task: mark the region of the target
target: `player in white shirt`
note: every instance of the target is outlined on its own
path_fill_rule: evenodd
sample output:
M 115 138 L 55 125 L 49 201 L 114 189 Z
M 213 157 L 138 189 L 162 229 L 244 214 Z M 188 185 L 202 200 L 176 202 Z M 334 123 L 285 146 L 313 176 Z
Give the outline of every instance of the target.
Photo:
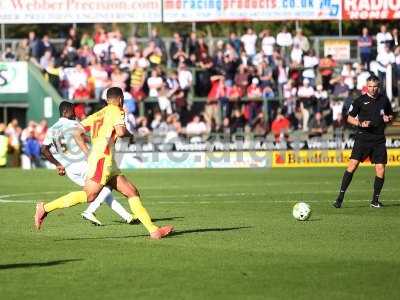
M 61 176 L 66 175 L 72 181 L 80 186 L 84 186 L 85 182 L 86 174 L 88 168 L 86 159 L 87 159 L 84 149 L 88 150 L 87 146 L 84 141 L 82 135 L 84 131 L 79 122 L 75 120 L 73 104 L 64 101 L 59 105 L 60 118 L 53 126 L 49 128 L 43 143 L 42 152 L 49 161 L 56 166 L 58 174 Z M 80 216 L 96 225 L 101 225 L 101 223 L 94 215 L 94 213 L 104 201 L 107 203 L 113 211 L 117 213 L 123 220 L 130 224 L 134 222 L 133 216 L 127 212 L 119 202 L 113 198 L 110 187 L 105 186 L 97 197 Z

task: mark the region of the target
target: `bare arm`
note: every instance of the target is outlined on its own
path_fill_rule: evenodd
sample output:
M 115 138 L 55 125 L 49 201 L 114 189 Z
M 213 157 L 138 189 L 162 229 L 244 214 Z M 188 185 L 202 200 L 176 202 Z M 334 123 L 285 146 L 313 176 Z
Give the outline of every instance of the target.
M 116 132 L 116 136 L 120 138 L 127 137 L 131 136 L 131 135 L 128 131 L 126 127 L 127 126 L 121 125 L 116 125 L 118 126 L 114 126 L 115 132 Z
M 85 154 L 87 157 L 89 154 L 89 149 L 86 143 L 85 142 L 84 133 L 83 129 L 79 128 L 76 128 L 73 133 L 73 137 L 75 141 L 79 147 Z
M 54 157 L 50 151 L 50 145 L 44 145 L 41 147 L 41 151 L 42 153 L 48 161 L 56 166 L 58 174 L 61 176 L 64 176 L 65 174 L 65 169 L 63 165 L 57 160 Z
M 349 115 L 347 119 L 347 122 L 352 125 L 354 126 L 365 127 L 369 127 L 371 122 L 372 121 L 366 121 L 360 122 L 358 118 L 353 117 Z

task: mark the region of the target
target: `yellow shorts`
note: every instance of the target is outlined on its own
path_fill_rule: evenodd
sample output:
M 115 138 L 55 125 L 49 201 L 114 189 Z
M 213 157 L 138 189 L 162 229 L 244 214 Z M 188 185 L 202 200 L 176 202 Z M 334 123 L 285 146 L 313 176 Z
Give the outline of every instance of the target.
M 94 157 L 89 156 L 88 162 L 88 166 L 87 179 L 90 179 L 100 184 L 105 185 L 107 184 L 109 180 L 118 175 L 122 173 L 117 166 L 116 162 L 114 160 L 111 156 L 92 156 Z

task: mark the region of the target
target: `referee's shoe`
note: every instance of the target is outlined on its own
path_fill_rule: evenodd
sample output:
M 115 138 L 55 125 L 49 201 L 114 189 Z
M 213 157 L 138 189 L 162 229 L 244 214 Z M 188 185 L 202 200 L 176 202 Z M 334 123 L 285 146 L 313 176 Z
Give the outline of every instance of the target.
M 373 201 L 370 203 L 370 207 L 375 208 L 383 208 L 383 204 L 379 201 Z

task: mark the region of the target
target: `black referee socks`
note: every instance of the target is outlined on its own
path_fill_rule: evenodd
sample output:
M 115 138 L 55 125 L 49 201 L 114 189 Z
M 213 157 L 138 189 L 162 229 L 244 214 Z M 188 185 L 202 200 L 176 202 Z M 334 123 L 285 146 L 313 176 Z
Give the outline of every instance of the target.
M 374 185 L 374 192 L 372 202 L 376 202 L 375 203 L 379 201 L 379 197 L 384 183 L 384 178 L 381 178 L 376 176 L 375 178 Z
M 344 173 L 342 180 L 340 191 L 338 198 L 339 201 L 342 202 L 344 198 L 344 195 L 347 189 L 351 182 L 353 177 L 353 173 L 349 172 L 346 170 Z

